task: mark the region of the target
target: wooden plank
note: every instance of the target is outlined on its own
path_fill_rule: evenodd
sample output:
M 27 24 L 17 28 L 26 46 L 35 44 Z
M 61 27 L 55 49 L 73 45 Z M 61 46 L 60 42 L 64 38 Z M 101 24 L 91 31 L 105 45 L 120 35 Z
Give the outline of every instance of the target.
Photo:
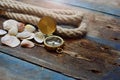
M 0 46 L 0 50 L 5 53 L 19 58 L 25 60 L 29 61 L 30 62 L 35 63 L 35 64 L 43 66 L 47 68 L 52 69 L 56 71 L 60 72 L 66 75 L 71 76 L 78 79 L 82 79 L 84 80 L 89 78 L 91 80 L 93 79 L 98 80 L 98 77 L 99 79 L 101 74 L 99 75 L 98 73 L 98 75 L 94 73 L 91 72 L 92 68 L 94 71 L 94 68 L 101 71 L 102 69 L 103 73 L 107 71 L 104 68 L 103 70 L 102 64 L 92 63 L 92 64 L 89 62 L 87 62 L 83 60 L 76 59 L 64 54 L 61 55 L 63 56 L 58 56 L 52 53 L 48 52 L 44 49 L 39 47 L 36 47 L 32 49 L 26 49 L 19 47 L 13 49 L 5 46 Z M 92 77 L 89 76 L 91 75 Z M 89 64 L 89 68 L 88 66 Z M 73 66 L 74 65 L 76 66 Z M 97 67 L 94 67 L 95 66 Z M 89 70 L 86 70 L 87 69 Z
M 62 54 L 60 55 L 46 51 L 44 48 L 40 47 L 37 46 L 31 49 L 23 48 L 19 46 L 15 48 L 11 48 L 1 44 L 0 42 L 0 51 L 5 53 L 19 58 L 33 63 L 38 65 L 43 66 L 50 69 L 60 72 L 66 75 L 74 77 L 74 78 L 86 80 L 86 79 L 93 80 L 98 80 L 109 71 L 115 67 L 117 66 L 113 65 L 114 62 L 111 58 L 116 60 L 119 56 L 112 52 L 109 51 L 113 48 L 111 48 L 107 47 L 100 44 L 98 44 L 87 39 L 75 39 L 77 40 L 71 39 L 64 39 L 66 43 L 65 48 L 65 50 L 67 50 L 78 53 L 86 57 L 91 59 L 93 61 L 88 61 L 75 58 L 77 57 L 72 57 L 66 54 Z M 113 32 L 112 34 L 118 34 L 119 36 L 119 31 L 118 31 L 114 31 L 115 29 L 110 29 L 108 30 L 106 26 L 110 24 L 116 26 L 116 29 L 118 30 L 119 30 L 119 25 L 120 20 L 113 17 L 100 15 L 93 13 L 96 15 L 93 15 L 90 11 L 88 15 L 86 15 L 88 20 L 89 20 L 87 24 L 88 24 L 88 36 L 92 36 L 90 35 L 97 37 L 101 39 L 106 38 L 104 39 L 109 40 L 112 42 L 116 42 L 119 43 L 119 39 L 118 41 L 110 40 L 109 35 L 109 36 L 105 33 L 106 34 L 104 36 L 100 36 L 106 31 L 107 32 L 110 34 L 112 30 Z M 62 5 L 63 4 L 59 5 L 58 4 L 41 1 L 40 3 L 42 6 L 52 8 L 49 6 L 54 5 L 52 6 L 54 9 L 54 6 L 58 6 L 59 8 L 65 8 L 65 6 L 63 7 L 61 7 Z M 1 29 L 2 27 L 2 22 L 6 19 L 0 18 L 1 22 L 0 20 Z M 31 3 L 33 3 L 38 5 L 39 3 L 39 1 L 36 3 L 32 0 L 30 0 L 30 4 Z M 104 56 L 100 57 L 98 57 L 101 55 L 110 55 L 105 58 Z M 42 5 L 42 2 L 43 2 L 50 5 Z M 104 32 L 102 31 L 104 28 L 105 30 Z M 29 1 L 22 1 L 25 2 L 29 2 Z M 72 8 L 74 7 L 70 7 L 68 8 Z M 118 37 L 117 35 L 115 36 L 117 37 Z M 99 56 L 96 56 L 98 55 L 99 53 Z M 91 16 L 93 17 L 88 17 Z M 112 35 L 113 36 L 114 38 L 114 35 Z M 93 40 L 95 40 L 94 38 Z M 98 33 L 100 34 L 97 34 Z
M 86 36 L 87 39 L 97 42 L 97 43 L 106 45 L 120 51 L 120 43 L 110 41 L 110 40 L 103 39 L 98 37 L 92 36 Z
M 91 10 L 100 12 L 110 14 L 115 16 L 120 17 L 120 4 L 119 6 L 120 2 L 119 0 L 117 0 L 107 1 L 109 0 L 105 1 L 107 0 L 103 1 L 105 0 L 98 1 L 100 0 L 95 1 L 93 0 L 68 0 L 70 1 L 66 0 L 51 0 L 54 1 L 59 2 L 71 5 L 78 7 L 81 7 L 86 9 L 90 9 Z M 114 3 L 116 4 L 113 4 Z
M 32 64 L 18 59 L 5 54 L 0 52 L 0 80 L 62 80 L 60 79 L 65 80 L 75 80 L 75 79 L 68 77 L 56 72 L 46 69 L 40 66 L 37 66 Z
M 99 18 L 98 20 L 97 17 L 95 19 L 94 16 L 91 17 L 88 18 L 91 19 L 88 24 L 89 25 L 88 30 L 88 32 L 86 38 L 96 42 L 110 46 L 114 48 L 115 49 L 120 50 L 120 35 L 119 37 L 120 33 L 120 26 L 119 22 L 115 22 L 117 21 L 113 22 L 115 21 L 112 21 L 116 19 L 109 19 L 109 20 L 105 17 L 103 20 L 101 17 L 101 20 L 99 15 L 98 19 Z M 119 21 L 119 20 L 120 19 L 116 20 Z M 105 19 L 106 18 L 106 21 Z
M 102 78 L 102 80 L 120 80 L 120 67 L 119 67 L 115 68 L 115 69 L 111 71 Z

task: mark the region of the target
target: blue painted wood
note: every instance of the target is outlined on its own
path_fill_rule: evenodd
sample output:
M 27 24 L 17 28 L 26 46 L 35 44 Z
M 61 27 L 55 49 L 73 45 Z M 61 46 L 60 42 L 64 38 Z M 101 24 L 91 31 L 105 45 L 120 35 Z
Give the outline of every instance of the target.
M 92 36 L 89 35 L 89 37 L 87 34 L 86 38 L 90 40 L 94 41 L 101 44 L 109 46 L 115 49 L 120 51 L 120 43 L 115 42 L 101 38 L 100 37 Z M 119 66 L 115 68 L 104 75 L 101 79 L 102 80 L 120 80 L 120 67 Z M 120 58 L 115 62 L 120 63 Z
M 89 9 L 89 10 L 98 11 L 98 12 L 107 13 L 107 14 L 113 15 L 113 16 L 116 16 L 120 18 L 120 7 L 113 7 L 113 6 L 104 5 L 104 4 L 93 3 L 88 1 L 84 1 L 84 0 L 54 0 L 54 1 L 60 2 L 78 7 L 81 7 L 81 8 Z M 53 0 L 52 0 L 53 1 Z
M 94 36 L 86 36 L 87 39 L 97 42 L 97 43 L 109 46 L 115 49 L 120 51 L 120 43 L 115 42 L 108 40 L 98 37 Z
M 49 70 L 39 66 L 37 66 L 33 64 L 23 61 L 8 55 L 4 54 L 0 52 L 0 80 L 8 80 L 6 79 L 13 80 L 76 80 L 72 78 L 71 78 L 56 72 Z
M 115 69 L 111 71 L 102 78 L 102 80 L 120 80 L 120 67 L 119 67 L 115 68 Z

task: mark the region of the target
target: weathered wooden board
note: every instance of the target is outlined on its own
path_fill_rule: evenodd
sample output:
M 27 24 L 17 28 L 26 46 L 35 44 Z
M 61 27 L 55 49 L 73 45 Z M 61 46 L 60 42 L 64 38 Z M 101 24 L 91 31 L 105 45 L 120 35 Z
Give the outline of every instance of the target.
M 32 64 L 18 59 L 5 54 L 0 52 L 0 80 L 75 80 L 75 79 L 68 77 L 56 72 L 43 68 L 43 67 Z
M 101 12 L 113 15 L 119 17 L 120 17 L 120 1 L 118 0 L 110 0 L 112 1 L 106 0 L 51 0 L 53 1 L 67 4 L 78 7 L 83 7 L 81 8 L 89 9 L 95 11 Z
M 46 51 L 46 49 L 37 46 L 31 49 L 25 48 L 23 48 L 19 46 L 15 48 L 11 48 L 1 44 L 0 42 L 0 51 L 5 53 L 19 58 L 33 63 L 50 69 L 60 72 L 64 74 L 78 79 L 89 80 L 99 80 L 109 71 L 116 67 L 120 63 L 116 63 L 117 58 L 120 56 L 116 55 L 120 53 L 118 52 L 117 54 L 110 51 L 114 48 L 116 49 L 119 50 L 120 44 L 120 37 L 117 35 L 120 35 L 119 29 L 120 25 L 120 23 L 119 25 L 120 20 L 113 17 L 108 16 L 103 14 L 100 14 L 89 12 L 89 15 L 87 12 L 86 15 L 88 22 L 87 21 L 88 29 L 88 33 L 86 37 L 88 39 L 68 39 L 64 39 L 66 43 L 65 44 L 65 50 L 67 50 L 78 53 L 85 57 L 89 58 L 92 61 L 88 61 L 76 58 L 77 57 L 72 57 L 66 54 L 58 54 Z M 58 6 L 60 8 L 65 8 L 65 6 L 61 7 L 62 5 L 61 3 L 60 5 L 53 3 L 45 2 L 44 1 L 40 2 L 37 0 L 35 0 L 39 2 L 34 3 L 38 5 L 39 3 L 43 6 L 51 8 L 50 7 L 50 6 L 52 7 Z M 103 40 L 107 41 L 103 43 L 111 42 L 114 43 L 115 46 L 113 46 L 108 43 L 107 46 L 105 46 L 96 43 L 89 40 L 87 40 L 90 39 L 91 39 L 97 42 L 101 41 L 100 43 L 102 43 L 102 40 Z M 2 29 L 2 23 L 5 19 L 1 17 L 0 20 L 1 20 L 0 23 Z M 43 5 L 42 2 L 48 4 L 50 5 Z M 20 0 L 24 2 L 29 2 L 29 1 L 28 1 Z M 30 0 L 30 4 L 34 1 Z M 83 8 L 78 10 L 82 10 L 83 12 Z M 116 46 L 117 43 L 118 49 Z M 109 46 L 112 46 L 110 47 L 107 47 Z M 51 5 L 55 4 L 52 6 Z M 66 8 L 68 8 L 67 6 Z M 69 8 L 71 8 L 70 6 Z M 95 39 L 96 38 L 98 39 Z
M 108 74 L 104 76 L 102 80 L 119 80 L 120 79 L 119 75 L 120 77 L 120 67 L 118 67 L 113 70 L 109 72 L 111 73 L 108 73 Z

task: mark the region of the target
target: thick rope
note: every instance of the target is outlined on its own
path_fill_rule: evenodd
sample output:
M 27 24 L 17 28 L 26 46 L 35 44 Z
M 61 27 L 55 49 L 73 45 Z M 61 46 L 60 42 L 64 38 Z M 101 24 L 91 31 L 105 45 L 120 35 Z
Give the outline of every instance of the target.
M 35 6 L 28 4 L 23 3 L 18 1 L 12 0 L 1 0 L 0 3 L 0 8 L 3 8 L 3 10 L 7 10 L 3 13 L 2 11 L 1 15 L 3 15 L 9 18 L 11 18 L 15 19 L 19 21 L 30 23 L 36 25 L 37 25 L 38 21 L 39 23 L 40 17 L 47 16 L 49 16 L 53 18 L 58 22 L 56 23 L 69 24 L 77 25 L 78 27 L 74 29 L 69 29 L 63 28 L 59 26 L 57 26 L 57 29 L 55 33 L 58 35 L 59 35 L 63 37 L 79 37 L 83 36 L 86 32 L 86 25 L 82 19 L 83 14 L 82 13 L 78 11 L 69 10 L 65 11 L 67 10 L 52 9 L 48 9 Z M 8 12 L 11 11 L 13 12 Z
M 80 14 L 81 12 L 76 10 L 72 10 L 66 9 L 68 10 L 60 9 L 49 9 L 41 7 L 39 7 L 25 3 L 16 1 L 14 0 L 2 0 L 0 1 L 5 2 L 15 4 L 27 6 L 35 7 L 36 8 L 40 8 L 46 10 L 50 10 L 48 11 L 53 12 L 58 14 L 69 15 L 73 15 L 79 12 Z
M 62 28 L 61 26 L 57 26 L 57 29 L 55 33 L 56 34 L 63 37 L 70 38 L 75 37 L 79 37 L 83 36 L 86 32 L 86 25 L 83 21 L 79 27 L 74 29 L 70 29 Z M 9 12 L 5 12 L 1 13 L 1 15 L 6 16 L 9 18 L 12 18 L 17 20 L 20 21 L 28 23 L 33 23 L 31 24 L 37 25 L 40 19 L 41 18 L 39 18 L 35 16 L 24 14 Z
M 80 21 L 83 15 L 78 13 L 77 13 L 74 15 L 66 15 L 56 14 L 50 11 L 44 10 L 40 8 L 37 8 L 29 6 L 22 5 L 14 4 L 3 2 L 0 1 L 0 6 L 4 8 L 4 7 L 8 9 L 13 9 L 13 10 L 27 14 L 38 16 L 38 17 L 49 16 L 53 18 L 58 22 L 56 23 L 65 24 L 72 24 L 76 25 L 76 24 L 80 23 Z

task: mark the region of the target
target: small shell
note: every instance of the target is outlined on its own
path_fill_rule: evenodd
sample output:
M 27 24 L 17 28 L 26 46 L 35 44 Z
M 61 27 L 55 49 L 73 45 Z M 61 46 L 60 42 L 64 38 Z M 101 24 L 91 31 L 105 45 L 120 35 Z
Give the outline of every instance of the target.
M 42 43 L 44 41 L 45 37 L 43 34 L 43 33 L 40 32 L 36 32 L 34 38 L 35 41 L 39 43 Z
M 18 37 L 12 36 L 11 36 L 8 34 L 6 35 L 5 36 L 1 38 L 1 42 L 6 45 L 11 47 L 15 47 L 19 45 L 20 44 L 20 40 L 18 39 L 16 38 Z
M 21 46 L 27 48 L 31 48 L 35 46 L 35 44 L 33 42 L 26 39 L 25 39 L 21 42 Z
M 0 29 L 0 36 L 7 34 L 7 31 Z
M 27 38 L 26 39 L 30 40 L 34 38 L 35 34 L 33 33 L 31 33 L 31 36 Z
M 18 32 L 18 28 L 16 27 L 11 28 L 8 32 L 8 34 L 15 36 L 16 36 Z
M 21 39 L 25 39 L 31 37 L 31 35 L 32 33 L 27 31 L 23 31 L 23 32 L 17 34 L 17 37 Z
M 10 19 L 3 22 L 3 29 L 8 30 L 9 30 L 14 27 L 17 27 L 18 22 L 15 20 Z
M 18 26 L 18 32 L 23 32 L 25 28 L 25 24 L 20 22 L 16 25 Z
M 28 23 L 25 27 L 25 31 L 34 32 L 36 30 L 34 26 L 29 24 Z

